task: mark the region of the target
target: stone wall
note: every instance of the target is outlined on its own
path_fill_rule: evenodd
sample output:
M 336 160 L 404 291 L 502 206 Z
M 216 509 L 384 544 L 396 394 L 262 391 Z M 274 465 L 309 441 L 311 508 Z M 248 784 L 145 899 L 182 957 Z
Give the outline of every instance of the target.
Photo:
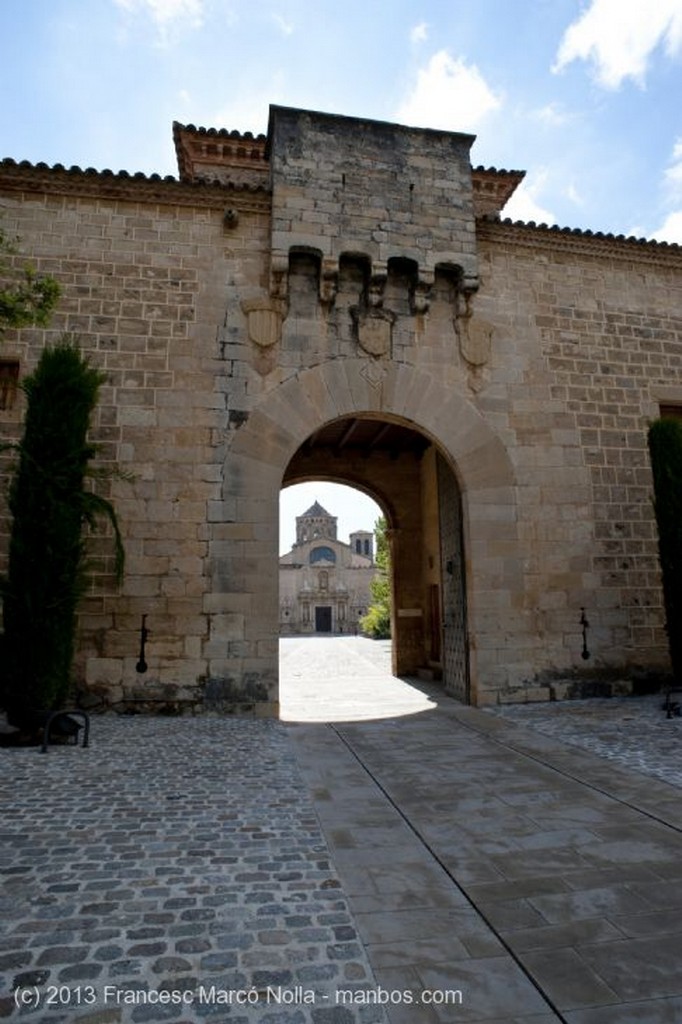
M 682 255 L 679 248 L 487 223 L 479 226 L 482 287 L 475 304 L 495 327 L 488 383 L 477 398 L 480 410 L 494 421 L 515 465 L 519 492 L 519 529 L 525 552 L 525 605 L 537 637 L 545 646 L 547 662 L 538 675 L 566 666 L 568 651 L 578 648 L 580 606 L 585 608 L 590 625 L 589 642 L 593 664 L 628 670 L 666 667 L 667 657 L 646 436 L 648 423 L 659 414 L 660 405 L 682 401 Z
M 237 263 L 242 276 L 267 236 L 267 210 L 242 210 L 242 228 L 226 234 L 223 222 L 224 198 L 213 190 L 103 178 L 91 197 L 92 178 L 57 172 L 47 176 L 9 167 L 3 189 L 2 223 L 9 235 L 19 235 L 22 254 L 41 272 L 52 273 L 61 285 L 62 297 L 48 331 L 7 332 L 0 356 L 20 358 L 22 375 L 33 368 L 42 345 L 70 331 L 92 362 L 107 373 L 93 429 L 100 466 L 116 465 L 132 478 L 107 485 L 123 527 L 127 556 L 125 579 L 120 593 L 113 588 L 106 537 L 93 537 L 88 547 L 96 557 L 91 588 L 82 605 L 77 673 L 95 695 L 104 694 L 108 702 L 197 700 L 197 686 L 207 678 L 206 644 L 213 612 L 208 544 L 217 505 L 223 519 L 222 490 L 225 439 L 232 426 L 225 360 L 218 339 L 226 313 L 226 285 Z M 148 615 L 147 674 L 136 674 L 142 614 Z M 10 412 L 0 413 L 4 434 L 18 437 L 23 404 L 21 399 Z
M 397 665 L 412 671 L 428 661 L 432 643 L 430 589 L 438 583 L 435 452 L 440 452 L 455 477 L 463 505 L 467 643 L 473 702 L 548 696 L 547 682 L 599 673 L 658 672 L 668 667 L 646 444 L 646 425 L 662 404 L 682 404 L 682 253 L 678 247 L 475 219 L 477 189 L 510 190 L 514 172 L 471 172 L 466 161 L 470 139 L 274 108 L 265 160 L 259 143 L 257 180 L 270 168 L 271 184 L 230 183 L 229 167 L 219 182 L 170 180 L 0 164 L 0 202 L 5 230 L 20 237 L 23 253 L 62 284 L 63 296 L 49 329 L 6 333 L 0 358 L 19 358 L 23 375 L 33 367 L 43 345 L 70 330 L 107 378 L 93 431 L 103 465 L 118 465 L 133 477 L 108 485 L 123 527 L 129 561 L 120 592 L 112 584 L 106 537 L 91 538 L 97 567 L 81 614 L 77 672 L 82 684 L 111 703 L 194 704 L 277 713 L 277 512 L 281 483 L 316 475 L 362 485 L 386 509 L 396 554 L 395 607 L 406 612 L 396 634 Z M 330 423 L 359 417 L 408 427 L 431 446 L 421 464 L 408 452 L 305 463 L 298 458 L 309 439 Z M 442 190 L 438 210 L 430 211 L 426 191 L 409 190 L 417 169 Z M 353 210 L 362 208 L 363 166 L 382 145 L 382 171 L 367 178 L 363 221 L 354 222 Z M 3 438 L 19 436 L 22 401 L 0 414 Z M 136 673 L 142 615 L 148 615 L 147 674 Z M 590 661 L 582 660 L 581 609 L 589 620 Z M 0 562 L 7 545 L 7 520 L 0 515 Z M 322 133 L 329 147 L 308 152 Z M 349 144 L 362 127 L 362 146 Z

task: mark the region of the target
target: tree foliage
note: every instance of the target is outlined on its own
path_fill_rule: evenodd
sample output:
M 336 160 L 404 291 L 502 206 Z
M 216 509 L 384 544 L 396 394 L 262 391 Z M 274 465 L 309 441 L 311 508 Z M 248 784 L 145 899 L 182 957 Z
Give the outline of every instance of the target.
M 57 345 L 43 351 L 35 372 L 22 383 L 28 401 L 22 441 L 17 445 L 18 461 L 10 487 L 9 504 L 12 519 L 7 576 L 0 581 L 4 625 L 3 666 L 0 701 L 12 723 L 21 727 L 36 710 L 45 711 L 60 707 L 68 695 L 75 644 L 76 610 L 86 582 L 84 527 L 95 528 L 101 515 L 113 524 L 116 553 L 116 572 L 119 578 L 123 569 L 123 547 L 112 504 L 85 486 L 95 449 L 86 438 L 103 375 L 91 366 L 68 336 Z
M 385 517 L 380 517 L 375 524 L 376 553 L 375 560 L 378 572 L 370 584 L 370 591 L 372 599 L 367 613 L 361 620 L 361 627 L 363 632 L 376 639 L 386 639 L 391 637 L 391 577 L 390 552 L 387 534 L 387 525 Z
M 664 418 L 651 423 L 648 434 L 648 440 L 654 483 L 654 506 L 658 530 L 659 551 L 668 638 L 673 673 L 677 682 L 682 682 L 682 422 Z
M 17 254 L 16 244 L 9 238 L 4 230 L 0 227 L 0 336 L 7 328 L 20 328 L 32 325 L 45 326 L 58 299 L 60 291 L 58 283 L 50 275 L 38 275 L 28 263 L 16 268 L 11 258 Z

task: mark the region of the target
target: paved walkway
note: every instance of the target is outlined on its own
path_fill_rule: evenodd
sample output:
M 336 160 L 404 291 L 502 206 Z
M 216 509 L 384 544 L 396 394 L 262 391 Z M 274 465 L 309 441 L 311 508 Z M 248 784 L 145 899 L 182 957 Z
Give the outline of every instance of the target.
M 355 720 L 291 726 L 295 745 L 345 892 L 379 986 L 396 995 L 407 988 L 418 1002 L 397 1002 L 388 1008 L 391 1024 L 475 1021 L 490 1024 L 671 1024 L 682 1020 L 682 956 L 677 945 L 682 929 L 682 795 L 677 787 L 643 772 L 661 771 L 667 756 L 672 780 L 678 782 L 680 720 L 667 720 L 656 699 L 518 708 L 499 715 L 459 706 L 426 685 L 407 695 L 404 684 L 380 674 L 382 651 L 373 673 L 362 668 L 368 652 L 360 647 L 354 673 L 348 649 L 329 645 L 325 672 L 322 646 L 309 648 L 320 686 L 351 710 L 362 707 Z M 594 754 L 614 730 L 631 736 L 619 754 L 627 768 Z M 561 720 L 580 723 L 566 730 L 572 740 L 594 749 L 578 749 L 527 725 L 561 729 Z M 285 715 L 296 707 L 295 693 L 286 701 L 288 652 L 284 647 Z M 421 1005 L 419 993 L 454 1000 L 451 1005 Z M 336 684 L 336 665 L 344 665 L 344 686 Z
M 0 750 L 0 1018 L 91 1024 L 169 1020 L 181 1024 L 211 1020 L 235 1024 L 453 1024 L 677 1024 L 682 1018 L 682 961 L 677 944 L 682 928 L 682 811 L 680 788 L 643 772 L 664 767 L 680 720 L 667 721 L 655 702 L 632 701 L 620 714 L 619 731 L 647 731 L 635 770 L 540 732 L 555 727 L 560 708 L 520 708 L 497 714 L 461 707 L 428 686 L 410 687 L 388 674 L 389 646 L 353 638 L 282 643 L 283 723 L 232 719 L 96 718 L 89 749 Z M 577 733 L 603 733 L 612 711 L 587 701 Z

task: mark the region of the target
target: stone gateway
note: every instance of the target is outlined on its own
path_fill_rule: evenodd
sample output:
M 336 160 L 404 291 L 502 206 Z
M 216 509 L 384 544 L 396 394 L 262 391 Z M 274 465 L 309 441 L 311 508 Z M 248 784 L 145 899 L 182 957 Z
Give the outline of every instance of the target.
M 19 437 L 24 401 L 13 383 L 33 368 L 41 348 L 68 330 L 107 377 L 93 432 L 100 458 L 133 474 L 110 485 L 127 546 L 127 575 L 120 590 L 114 586 L 102 537 L 91 538 L 96 571 L 81 610 L 77 672 L 82 687 L 107 704 L 169 702 L 270 715 L 278 714 L 278 498 L 282 486 L 317 478 L 357 486 L 375 498 L 387 518 L 393 570 L 393 663 L 399 675 L 439 665 L 445 690 L 474 705 L 564 695 L 571 682 L 666 671 L 668 663 L 646 440 L 648 421 L 682 408 L 682 251 L 678 246 L 502 220 L 500 214 L 523 173 L 471 166 L 471 136 L 273 106 L 266 137 L 175 124 L 179 179 L 18 163 L 8 158 L 0 164 L 1 224 L 36 268 L 57 278 L 63 295 L 49 329 L 6 332 L 0 350 L 2 439 Z M 148 629 L 145 674 L 136 671 L 142 615 Z M 8 525 L 5 505 L 0 548 L 5 553 Z

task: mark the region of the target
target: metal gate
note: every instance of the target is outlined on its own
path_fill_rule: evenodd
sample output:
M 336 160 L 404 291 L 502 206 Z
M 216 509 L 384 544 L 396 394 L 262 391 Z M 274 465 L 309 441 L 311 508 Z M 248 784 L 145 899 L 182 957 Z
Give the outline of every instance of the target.
M 442 658 L 444 687 L 452 696 L 464 702 L 469 703 L 469 664 L 467 634 L 466 595 L 464 572 L 463 530 L 460 493 L 454 474 L 442 456 L 437 454 L 437 472 L 440 530 L 442 595 Z

